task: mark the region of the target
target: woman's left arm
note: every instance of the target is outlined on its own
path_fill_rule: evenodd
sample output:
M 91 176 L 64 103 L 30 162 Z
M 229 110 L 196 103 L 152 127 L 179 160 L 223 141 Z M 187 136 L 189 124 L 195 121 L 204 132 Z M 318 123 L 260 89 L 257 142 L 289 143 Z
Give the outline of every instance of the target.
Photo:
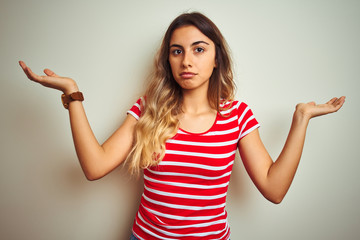
M 279 156 L 274 163 L 261 140 L 257 129 L 250 133 L 239 141 L 238 145 L 240 154 L 246 169 L 253 182 L 266 199 L 274 203 L 280 203 L 284 197 L 290 186 L 296 172 L 302 152 L 304 144 L 307 126 L 311 118 L 335 112 L 341 108 L 345 101 L 345 97 L 335 98 L 324 104 L 315 104 L 314 102 L 298 104 L 294 113 L 291 127 L 285 144 Z

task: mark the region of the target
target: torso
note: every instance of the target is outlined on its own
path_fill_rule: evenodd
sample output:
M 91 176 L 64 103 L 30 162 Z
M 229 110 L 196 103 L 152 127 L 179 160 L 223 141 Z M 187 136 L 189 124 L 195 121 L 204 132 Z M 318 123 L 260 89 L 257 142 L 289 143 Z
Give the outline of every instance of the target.
M 194 114 L 184 113 L 182 114 L 178 117 L 180 125 L 179 124 L 180 129 L 182 129 L 188 132 L 195 133 L 202 133 L 207 131 L 215 124 L 217 116 L 217 114 L 216 110 L 211 110 L 206 112 L 198 114 Z
M 229 240 L 230 230 L 225 209 L 227 190 L 238 141 L 249 132 L 258 127 L 258 123 L 253 117 L 252 113 L 246 104 L 235 101 L 229 103 L 230 107 L 218 114 L 209 111 L 200 116 L 183 115 L 179 118 L 180 124 L 177 134 L 166 142 L 165 156 L 158 166 L 154 166 L 144 170 L 144 191 L 139 209 L 134 222 L 133 229 L 134 234 L 140 239 L 152 240 L 159 239 L 214 239 Z M 134 116 L 140 117 L 139 102 L 128 112 Z

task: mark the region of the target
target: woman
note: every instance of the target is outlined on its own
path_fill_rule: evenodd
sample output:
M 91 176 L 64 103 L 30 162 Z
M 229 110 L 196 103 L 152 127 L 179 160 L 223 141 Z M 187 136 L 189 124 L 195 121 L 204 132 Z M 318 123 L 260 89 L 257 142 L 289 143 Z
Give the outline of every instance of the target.
M 156 59 L 153 77 L 144 96 L 128 112 L 126 119 L 110 138 L 101 145 L 97 142 L 88 122 L 81 102 L 83 98 L 75 81 L 69 78 L 60 77 L 50 70 L 45 68 L 45 76 L 37 76 L 20 60 L 20 64 L 29 79 L 48 87 L 57 89 L 63 92 L 64 106 L 68 108 L 76 152 L 86 177 L 90 180 L 99 179 L 127 160 L 134 175 L 144 169 L 144 191 L 139 209 L 134 222 L 132 239 L 230 239 L 230 231 L 227 221 L 225 208 L 226 194 L 236 150 L 238 148 L 243 162 L 250 177 L 264 197 L 275 203 L 280 203 L 288 190 L 297 168 L 304 144 L 306 129 L 310 118 L 338 111 L 345 101 L 345 97 L 334 98 L 325 104 L 301 103 L 296 106 L 290 131 L 282 152 L 274 163 L 263 145 L 258 132 L 258 123 L 246 103 L 233 100 L 234 94 L 234 85 L 229 54 L 226 43 L 217 27 L 201 13 L 187 13 L 179 16 L 169 26 Z

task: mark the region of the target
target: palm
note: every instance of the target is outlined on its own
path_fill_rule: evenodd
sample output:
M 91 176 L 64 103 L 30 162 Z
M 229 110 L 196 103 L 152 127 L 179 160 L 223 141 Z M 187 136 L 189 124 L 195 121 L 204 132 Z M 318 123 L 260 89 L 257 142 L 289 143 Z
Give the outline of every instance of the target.
M 297 105 L 296 109 L 303 114 L 308 117 L 311 118 L 331 113 L 338 111 L 341 108 L 345 101 L 345 97 L 343 96 L 344 97 L 336 98 L 336 97 L 331 99 L 331 100 L 324 104 L 317 104 L 314 102 L 305 103 L 301 103 Z
M 71 88 L 75 89 L 76 87 L 77 89 L 76 84 L 74 80 L 70 78 L 64 77 L 59 76 L 49 69 L 45 69 L 44 72 L 46 75 L 41 76 L 34 73 L 32 71 L 24 62 L 20 61 L 19 63 L 25 73 L 29 79 L 42 85 L 46 87 L 47 87 L 59 90 L 65 92 L 72 92 L 75 90 L 68 90 Z

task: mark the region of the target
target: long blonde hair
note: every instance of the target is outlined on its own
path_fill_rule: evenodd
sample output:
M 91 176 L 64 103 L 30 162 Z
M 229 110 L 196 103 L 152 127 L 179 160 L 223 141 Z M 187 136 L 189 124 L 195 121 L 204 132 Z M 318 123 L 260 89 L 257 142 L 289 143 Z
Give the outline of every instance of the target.
M 133 147 L 127 159 L 130 171 L 136 174 L 142 169 L 157 165 L 163 158 L 165 154 L 165 142 L 176 134 L 179 123 L 177 116 L 182 110 L 182 93 L 181 88 L 174 79 L 171 71 L 171 67 L 168 60 L 170 39 L 174 30 L 183 26 L 191 25 L 196 27 L 205 35 L 214 42 L 216 51 L 216 62 L 217 66 L 214 70 L 210 78 L 208 92 L 208 99 L 211 107 L 217 110 L 218 114 L 222 110 L 220 102 L 232 100 L 234 96 L 235 86 L 233 79 L 232 64 L 227 44 L 220 31 L 212 21 L 202 14 L 197 12 L 185 13 L 177 17 L 170 25 L 166 32 L 159 50 L 155 58 L 154 65 L 154 70 L 145 94 L 145 100 L 141 107 L 142 111 L 141 116 L 135 127 L 135 137 Z

